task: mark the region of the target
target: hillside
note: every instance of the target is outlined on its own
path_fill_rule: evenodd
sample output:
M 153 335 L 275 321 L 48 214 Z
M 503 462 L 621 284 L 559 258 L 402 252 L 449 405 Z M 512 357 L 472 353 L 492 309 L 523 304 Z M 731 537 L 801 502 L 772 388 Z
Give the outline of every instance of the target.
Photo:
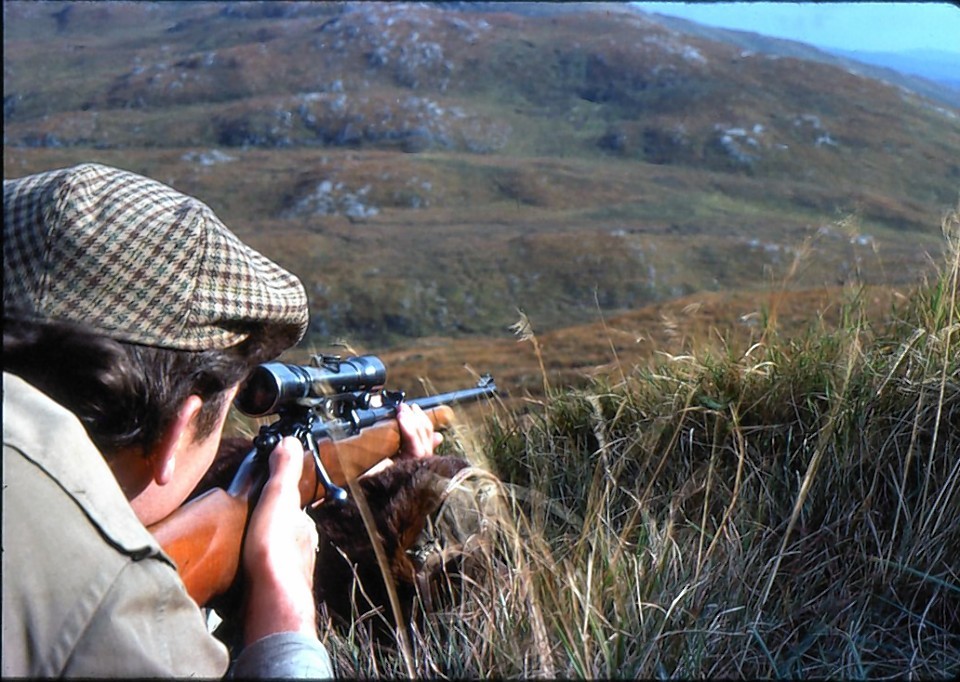
M 596 322 L 696 294 L 764 291 L 787 280 L 794 289 L 821 289 L 851 282 L 897 286 L 915 283 L 942 247 L 937 227 L 943 210 L 955 205 L 960 185 L 960 110 L 830 64 L 747 51 L 739 46 L 673 30 L 623 5 L 533 4 L 524 7 L 365 3 L 140 3 L 4 2 L 4 175 L 8 177 L 81 161 L 98 160 L 156 177 L 207 201 L 238 234 L 304 278 L 311 300 L 313 325 L 307 346 L 326 346 L 338 338 L 379 349 L 427 338 L 511 339 L 509 328 L 522 308 L 540 333 Z

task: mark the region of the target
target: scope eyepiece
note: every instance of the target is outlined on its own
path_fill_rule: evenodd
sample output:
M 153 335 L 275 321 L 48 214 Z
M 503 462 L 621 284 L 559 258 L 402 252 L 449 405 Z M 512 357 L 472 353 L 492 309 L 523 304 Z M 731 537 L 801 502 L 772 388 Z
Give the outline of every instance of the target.
M 287 406 L 360 391 L 369 391 L 382 388 L 386 380 L 386 369 L 383 363 L 377 356 L 368 355 L 349 358 L 320 367 L 273 362 L 259 365 L 240 388 L 234 401 L 235 406 L 247 416 L 258 417 L 276 413 Z

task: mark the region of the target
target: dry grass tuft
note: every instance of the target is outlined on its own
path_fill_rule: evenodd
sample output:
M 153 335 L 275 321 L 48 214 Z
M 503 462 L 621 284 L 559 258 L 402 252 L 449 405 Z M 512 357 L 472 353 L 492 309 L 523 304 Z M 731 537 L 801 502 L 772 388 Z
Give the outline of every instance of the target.
M 771 324 L 746 352 L 695 351 L 681 356 L 662 355 L 616 380 L 598 378 L 582 390 L 551 388 L 542 411 L 522 415 L 502 407 L 458 447 L 502 477 L 501 506 L 476 537 L 472 568 L 465 577 L 451 578 L 452 600 L 430 612 L 412 630 L 412 662 L 366 638 L 361 627 L 349 633 L 325 632 L 340 674 L 350 676 L 496 677 L 954 677 L 960 673 L 960 401 L 958 212 L 952 212 L 943 222 L 951 253 L 945 267 L 894 311 L 893 322 L 879 327 L 862 314 L 863 300 L 853 295 L 844 303 L 843 324 L 782 339 Z M 524 339 L 536 339 L 527 325 Z

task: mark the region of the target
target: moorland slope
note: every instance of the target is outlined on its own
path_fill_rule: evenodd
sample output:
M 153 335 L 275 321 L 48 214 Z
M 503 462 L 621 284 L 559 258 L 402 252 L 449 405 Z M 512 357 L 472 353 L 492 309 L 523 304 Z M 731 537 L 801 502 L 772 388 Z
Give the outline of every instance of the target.
M 916 282 L 942 247 L 937 226 L 943 210 L 955 206 L 960 178 L 960 111 L 942 102 L 831 64 L 758 52 L 678 30 L 621 4 L 537 4 L 535 12 L 491 5 L 367 3 L 94 3 L 4 2 L 4 176 L 84 161 L 102 161 L 151 175 L 204 199 L 244 238 L 304 278 L 311 298 L 313 347 L 340 339 L 381 349 L 425 338 L 507 339 L 521 308 L 541 333 L 653 309 L 681 296 L 781 289 L 824 289 L 851 282 L 901 286 Z

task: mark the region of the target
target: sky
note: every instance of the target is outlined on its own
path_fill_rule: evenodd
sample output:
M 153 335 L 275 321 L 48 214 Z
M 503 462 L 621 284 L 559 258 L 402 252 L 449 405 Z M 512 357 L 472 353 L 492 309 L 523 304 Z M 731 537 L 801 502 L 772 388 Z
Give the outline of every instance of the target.
M 960 7 L 946 2 L 855 2 L 845 3 L 825 2 L 756 2 L 730 3 L 634 2 L 636 6 L 645 11 L 681 17 L 711 26 L 749 31 L 775 37 L 801 41 L 818 47 L 869 52 L 895 52 L 932 49 L 960 54 Z

